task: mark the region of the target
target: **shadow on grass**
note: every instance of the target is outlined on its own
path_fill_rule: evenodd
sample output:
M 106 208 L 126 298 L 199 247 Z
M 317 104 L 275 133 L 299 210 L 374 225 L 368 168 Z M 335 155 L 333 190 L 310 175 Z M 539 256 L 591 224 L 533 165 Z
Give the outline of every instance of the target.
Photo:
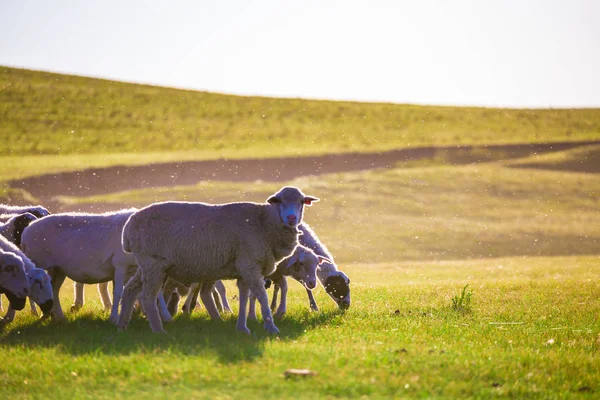
M 220 362 L 231 363 L 250 361 L 263 355 L 265 344 L 273 340 L 286 341 L 294 340 L 303 335 L 308 329 L 327 324 L 343 312 L 336 310 L 303 314 L 296 316 L 287 316 L 276 323 L 281 332 L 278 336 L 270 335 L 263 328 L 262 321 L 249 321 L 248 326 L 253 333 L 249 336 L 235 331 L 236 315 L 224 315 L 224 321 L 212 321 L 205 315 L 195 314 L 190 317 L 179 314 L 172 323 L 165 324 L 166 335 L 152 333 L 146 319 L 140 316 L 134 316 L 126 332 L 118 332 L 115 326 L 103 314 L 91 312 L 81 312 L 68 315 L 66 322 L 58 322 L 51 320 L 39 321 L 31 317 L 17 321 L 0 329 L 0 346 L 24 346 L 29 349 L 44 348 L 55 348 L 61 352 L 76 355 L 100 353 L 120 355 L 149 353 L 158 354 L 162 353 L 175 355 L 198 356 L 216 354 Z

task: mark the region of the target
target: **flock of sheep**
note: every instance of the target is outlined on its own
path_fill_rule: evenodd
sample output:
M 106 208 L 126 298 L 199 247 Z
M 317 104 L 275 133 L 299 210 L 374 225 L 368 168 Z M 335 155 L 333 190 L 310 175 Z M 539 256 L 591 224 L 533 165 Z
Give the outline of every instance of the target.
M 187 296 L 182 312 L 190 313 L 196 305 L 198 294 L 211 319 L 219 319 L 222 311 L 231 311 L 222 280 L 236 278 L 239 291 L 239 313 L 235 329 L 248 334 L 247 319 L 256 319 L 255 303 L 258 299 L 265 328 L 269 333 L 279 333 L 272 318 L 282 318 L 286 311 L 287 276 L 291 276 L 306 288 L 311 309 L 318 310 L 312 291 L 319 281 L 341 309 L 350 307 L 350 279 L 335 266 L 333 258 L 311 228 L 302 220 L 305 207 L 319 200 L 303 193 L 300 189 L 288 186 L 269 197 L 265 203 L 240 202 L 216 205 L 190 202 L 165 202 L 152 204 L 142 209 L 130 209 L 100 214 L 84 213 L 51 214 L 42 206 L 0 206 L 0 292 L 7 296 L 9 304 L 3 323 L 12 321 L 16 311 L 24 308 L 26 298 L 30 297 L 31 311 L 37 315 L 36 303 L 41 308 L 44 317 L 51 316 L 58 321 L 65 318 L 60 302 L 59 291 L 66 277 L 75 282 L 75 309 L 83 305 L 83 284 L 97 284 L 104 307 L 111 310 L 109 319 L 121 330 L 127 329 L 136 301 L 146 315 L 153 332 L 163 332 L 163 322 L 170 322 L 178 309 L 181 296 Z M 272 281 L 274 288 L 273 300 L 269 303 L 266 288 Z M 112 302 L 108 291 L 108 281 L 113 281 Z M 279 290 L 282 296 L 277 307 Z

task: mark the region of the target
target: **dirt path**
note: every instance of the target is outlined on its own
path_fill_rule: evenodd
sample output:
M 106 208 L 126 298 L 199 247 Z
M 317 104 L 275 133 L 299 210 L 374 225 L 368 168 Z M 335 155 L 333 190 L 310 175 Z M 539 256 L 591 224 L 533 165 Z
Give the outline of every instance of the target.
M 24 189 L 39 199 L 42 204 L 54 203 L 51 198 L 58 195 L 81 196 L 90 196 L 132 189 L 194 184 L 202 180 L 239 181 L 252 181 L 259 180 L 275 182 L 284 181 L 303 176 L 356 171 L 379 168 L 392 168 L 400 162 L 438 157 L 442 157 L 449 162 L 458 164 L 485 161 L 498 154 L 504 159 L 523 157 L 530 155 L 564 150 L 580 146 L 598 143 L 593 141 L 587 142 L 569 142 L 546 144 L 525 144 L 484 146 L 430 147 L 403 149 L 377 153 L 351 153 L 317 156 L 290 158 L 227 160 L 216 160 L 166 163 L 137 166 L 119 166 L 37 176 L 8 182 L 11 187 Z

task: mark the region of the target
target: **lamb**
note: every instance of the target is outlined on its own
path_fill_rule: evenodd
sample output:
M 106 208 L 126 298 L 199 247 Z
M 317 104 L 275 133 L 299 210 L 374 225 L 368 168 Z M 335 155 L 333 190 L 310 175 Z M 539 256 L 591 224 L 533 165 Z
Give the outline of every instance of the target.
M 41 206 L 30 206 L 32 205 L 24 206 L 13 206 L 4 204 L 0 204 L 0 214 L 20 214 L 28 212 L 34 215 L 38 218 L 45 217 L 51 213 L 45 208 Z
M 176 202 L 155 203 L 133 214 L 123 228 L 123 247 L 126 252 L 132 252 L 138 263 L 138 271 L 125 287 L 121 312 L 117 326 L 121 330 L 125 330 L 131 318 L 133 302 L 139 292 L 152 332 L 164 332 L 155 301 L 166 276 L 185 284 L 203 281 L 203 287 L 212 289 L 213 282 L 222 279 L 237 279 L 240 292 L 240 308 L 245 309 L 250 290 L 256 296 L 261 306 L 265 329 L 272 334 L 280 332 L 273 322 L 264 285 L 264 277 L 273 273 L 277 262 L 291 254 L 298 243 L 298 224 L 302 222 L 304 206 L 319 200 L 293 187 L 285 187 L 268 198 L 266 203 L 243 202 L 214 205 L 204 203 Z M 209 291 L 201 289 L 200 295 L 212 319 L 221 319 Z M 245 313 L 241 313 L 235 329 L 250 334 L 245 322 Z
M 59 299 L 59 291 L 66 277 L 80 283 L 99 283 L 114 280 L 113 289 L 113 301 L 110 318 L 113 323 L 117 322 L 119 301 L 126 277 L 133 274 L 137 266 L 133 256 L 124 252 L 121 246 L 121 232 L 124 224 L 137 209 L 127 209 L 103 214 L 81 213 L 68 213 L 54 214 L 35 221 L 22 234 L 22 249 L 38 266 L 51 272 L 54 302 L 52 314 L 55 319 L 64 321 L 65 317 Z
M 21 242 L 21 237 L 24 230 L 30 223 L 37 219 L 36 216 L 28 212 L 21 214 L 6 214 L 0 215 L 0 234 L 17 246 L 20 246 Z
M 0 292 L 6 295 L 10 304 L 9 309 L 20 310 L 24 308 L 26 299 L 30 288 L 30 280 L 25 271 L 23 261 L 19 256 L 14 253 L 0 250 Z M 9 322 L 4 320 L 0 318 L 1 322 Z
M 26 272 L 30 282 L 29 295 L 30 299 L 39 305 L 45 316 L 53 309 L 53 293 L 49 275 L 43 270 L 39 268 L 15 245 L 2 236 L 0 236 L 0 250 L 13 253 L 20 257 L 24 265 L 25 272 Z M 4 317 L 6 321 L 12 321 L 15 314 L 15 309 L 9 306 L 7 313 Z
M 307 290 L 309 291 L 315 288 L 317 284 L 317 274 L 321 264 L 326 262 L 331 264 L 331 260 L 316 254 L 310 249 L 298 244 L 293 254 L 280 262 L 277 266 L 275 272 L 266 277 L 275 283 L 280 285 L 282 291 L 281 302 L 277 311 L 274 315 L 275 318 L 280 318 L 286 313 L 286 305 L 287 283 L 285 276 L 291 276 L 304 285 Z M 255 305 L 255 298 L 251 295 L 248 315 L 248 319 L 256 320 Z

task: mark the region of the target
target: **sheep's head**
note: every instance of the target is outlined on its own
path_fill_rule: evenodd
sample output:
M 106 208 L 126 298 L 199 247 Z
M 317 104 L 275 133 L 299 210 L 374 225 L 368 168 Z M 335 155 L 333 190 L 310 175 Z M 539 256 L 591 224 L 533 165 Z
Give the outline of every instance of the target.
M 274 206 L 278 209 L 279 218 L 285 226 L 292 228 L 296 228 L 302 221 L 304 206 L 310 206 L 314 202 L 318 201 L 319 199 L 315 197 L 306 195 L 298 188 L 288 186 L 281 189 L 276 193 L 268 198 L 267 202 Z
M 350 290 L 350 280 L 347 275 L 340 271 L 336 271 L 336 272 L 332 274 L 325 280 L 324 285 L 326 291 L 331 298 L 338 304 L 339 308 L 344 310 L 349 308 L 351 303 Z
M 313 251 L 303 246 L 297 246 L 292 255 L 287 259 L 286 268 L 288 274 L 301 283 L 308 289 L 311 290 L 317 286 L 317 270 L 320 268 L 319 265 L 325 262 L 331 262 L 330 260 L 324 257 L 316 255 Z
M 12 234 L 12 242 L 20 247 L 22 234 L 26 227 L 38 218 L 31 213 L 27 212 L 13 217 L 6 222 L 13 227 Z
M 53 304 L 53 293 L 51 279 L 47 272 L 39 268 L 33 268 L 27 273 L 30 285 L 30 297 L 35 303 L 39 305 L 43 313 L 47 314 L 52 310 Z
M 22 259 L 16 254 L 9 252 L 0 252 L 0 285 L 7 293 L 7 297 L 10 299 L 9 293 L 16 298 L 25 299 L 29 292 L 29 283 Z

